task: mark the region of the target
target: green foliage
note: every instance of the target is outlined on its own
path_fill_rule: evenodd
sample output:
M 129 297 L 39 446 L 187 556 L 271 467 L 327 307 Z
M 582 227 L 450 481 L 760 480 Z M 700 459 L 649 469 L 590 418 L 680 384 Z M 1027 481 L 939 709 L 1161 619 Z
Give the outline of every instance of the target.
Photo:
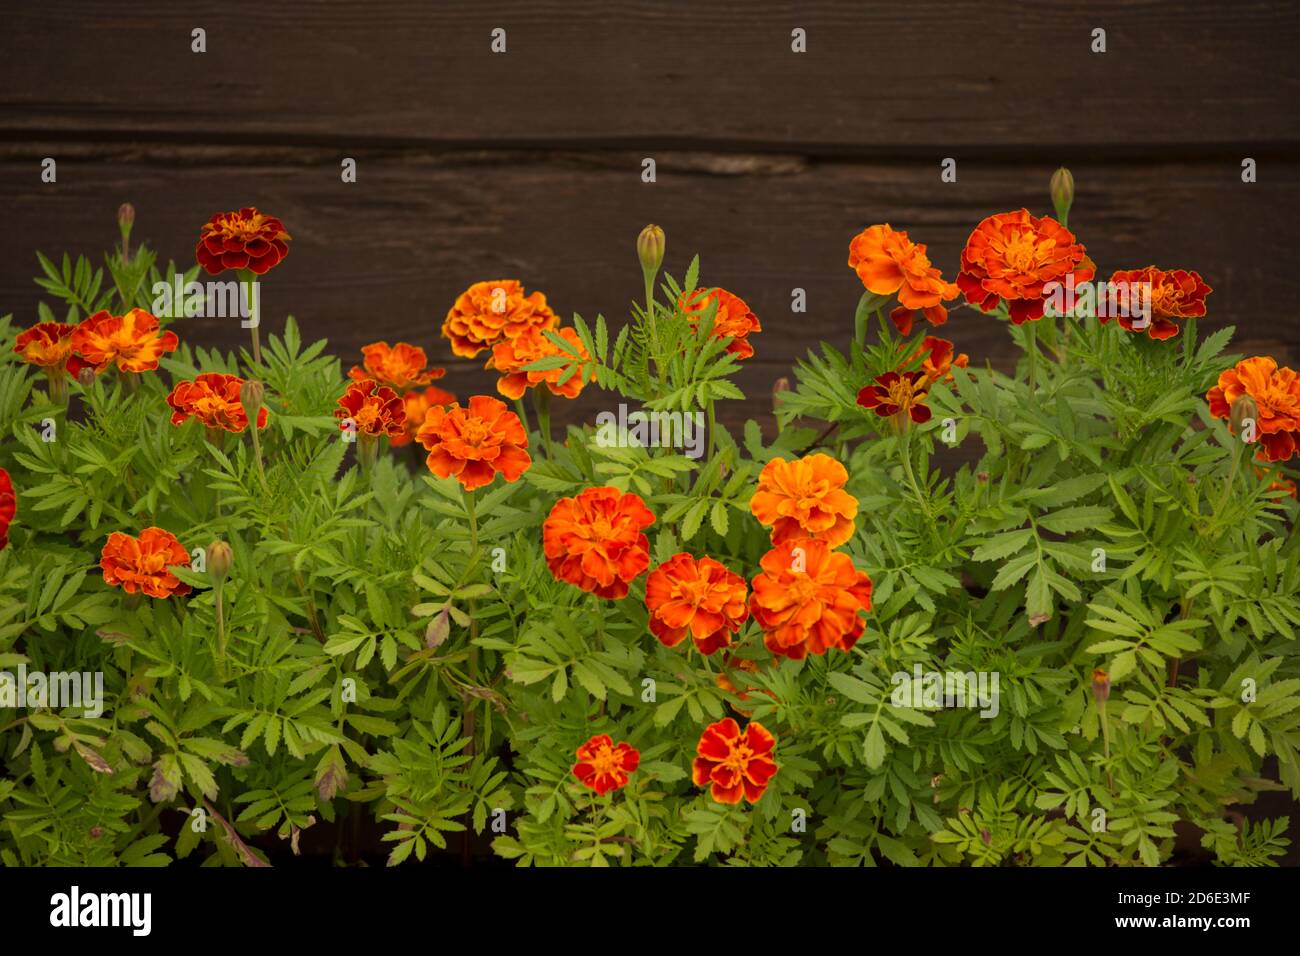
M 930 421 L 903 429 L 856 404 L 857 391 L 885 372 L 920 368 L 922 332 L 902 339 L 883 318 L 888 299 L 865 294 L 842 343 L 823 343 L 795 366 L 795 388 L 780 395 L 774 436 L 750 421 L 737 439 L 714 424 L 717 403 L 744 397 L 732 380 L 741 363 L 713 333 L 716 306 L 689 318 L 677 304 L 699 284 L 699 260 L 620 325 L 571 320 L 586 355 L 553 333 L 557 354 L 532 364 L 642 409 L 707 415 L 705 454 L 603 441 L 594 425 L 573 425 L 554 442 L 543 402 L 530 434 L 531 469 L 469 495 L 396 447 L 364 469 L 332 416 L 346 381 L 323 340 L 306 345 L 295 320 L 266 320 L 261 362 L 183 345 L 154 372 L 72 384 L 70 410 L 10 350 L 21 325 L 0 318 L 0 461 L 18 488 L 18 516 L 0 560 L 0 670 L 103 673 L 103 713 L 76 706 L 0 710 L 0 858 L 6 865 L 161 865 L 189 857 L 211 865 L 262 866 L 326 827 L 336 863 L 425 861 L 477 834 L 502 858 L 530 865 L 1163 865 L 1181 836 L 1220 865 L 1273 865 L 1286 848 L 1286 818 L 1249 822 L 1239 811 L 1270 789 L 1300 795 L 1300 563 L 1295 502 L 1270 487 L 1201 396 L 1227 364 L 1228 328 L 1199 341 L 1194 321 L 1161 343 L 1085 316 L 1007 329 L 1027 355 L 1013 374 L 963 367 L 929 390 Z M 681 551 L 713 557 L 749 580 L 772 543 L 749 504 L 764 465 L 820 451 L 844 462 L 858 506 L 854 536 L 841 548 L 875 584 L 865 633 L 854 648 L 796 662 L 772 657 L 751 617 L 723 655 L 663 646 L 651 636 L 642 575 L 623 601 L 601 601 L 553 577 L 542 550 L 542 525 L 556 500 L 602 484 L 640 495 L 657 517 L 649 532 L 652 567 Z M 195 555 L 219 538 L 233 548 L 233 568 L 223 584 L 198 565 L 173 568 L 189 596 L 138 600 L 105 583 L 98 564 L 108 534 L 167 528 Z M 779 771 L 756 804 L 720 805 L 692 781 L 692 760 L 704 725 L 729 717 L 758 720 L 776 736 Z M 178 276 L 143 249 L 130 258 L 40 260 L 39 284 L 74 322 L 97 309 L 150 308 L 148 289 Z M 176 381 L 214 370 L 262 380 L 271 420 L 256 451 L 246 433 L 212 445 L 197 421 L 173 427 L 165 398 Z M 641 761 L 625 787 L 598 797 L 572 774 L 576 748 L 601 732 L 638 749 Z M 996 701 L 898 697 L 899 675 L 996 675 Z M 943 445 L 959 445 L 973 463 L 939 469 L 931 460 Z M 954 322 L 1006 322 L 1005 315 L 955 311 Z

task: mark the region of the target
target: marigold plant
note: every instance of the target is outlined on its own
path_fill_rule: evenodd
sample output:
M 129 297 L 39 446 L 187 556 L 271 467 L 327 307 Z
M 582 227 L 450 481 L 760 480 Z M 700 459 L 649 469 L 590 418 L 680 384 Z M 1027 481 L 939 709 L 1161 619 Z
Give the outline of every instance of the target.
M 465 293 L 433 307 L 445 340 L 369 344 L 357 354 L 332 355 L 266 296 L 265 340 L 231 353 L 199 347 L 191 317 L 151 313 L 149 289 L 230 270 L 245 284 L 285 262 L 291 226 L 267 212 L 194 210 L 196 257 L 179 267 L 126 240 L 103 260 L 37 257 L 48 305 L 0 323 L 0 858 L 5 865 L 277 865 L 296 856 L 348 866 L 494 857 L 523 866 L 628 865 L 1157 866 L 1189 862 L 1270 866 L 1285 852 L 1287 821 L 1256 804 L 1269 791 L 1300 792 L 1300 540 L 1295 530 L 1300 381 L 1281 356 L 1226 354 L 1232 330 L 1215 324 L 1212 283 L 1190 267 L 1097 270 L 1084 215 L 1066 227 L 1074 179 L 1058 171 L 1054 210 L 997 212 L 971 225 L 967 240 L 922 246 L 874 212 L 840 238 L 865 289 L 836 334 L 800 358 L 761 419 L 730 430 L 718 410 L 742 398 L 766 333 L 734 274 L 702 278 L 699 259 L 664 272 L 665 233 L 649 226 L 628 250 L 628 316 L 560 315 L 530 282 L 463 276 Z M 17 674 L 103 675 L 99 699 L 16 699 Z M 494 371 L 487 385 L 432 385 L 453 355 Z M 989 340 L 974 329 L 1010 338 L 1014 364 L 954 344 Z M 1104 273 L 1114 294 L 1060 296 Z

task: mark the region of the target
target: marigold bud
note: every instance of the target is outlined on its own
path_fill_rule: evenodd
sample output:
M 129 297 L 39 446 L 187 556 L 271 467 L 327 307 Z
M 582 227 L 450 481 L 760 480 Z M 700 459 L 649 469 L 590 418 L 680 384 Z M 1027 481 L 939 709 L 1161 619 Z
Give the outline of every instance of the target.
M 256 423 L 259 411 L 263 406 L 265 389 L 261 382 L 254 380 L 249 380 L 244 382 L 240 389 L 240 402 L 250 423 Z
M 661 227 L 652 224 L 646 226 L 639 235 L 636 244 L 637 254 L 644 273 L 649 276 L 655 275 L 662 265 L 666 246 L 666 239 L 664 231 Z
M 1247 394 L 1242 394 L 1231 403 L 1230 410 L 1230 420 L 1231 430 L 1234 435 L 1238 435 L 1242 433 L 1248 420 L 1252 423 L 1257 422 L 1259 413 L 1258 404 Z
M 224 582 L 233 565 L 234 557 L 232 547 L 223 540 L 217 540 L 208 546 L 206 559 L 208 574 L 218 583 Z
M 93 367 L 86 366 L 80 369 L 77 375 L 78 382 L 84 388 L 89 389 L 94 385 L 96 378 L 96 373 Z
M 1049 189 L 1053 205 L 1058 219 L 1064 226 L 1067 222 L 1068 216 L 1075 195 L 1075 186 L 1072 174 L 1067 168 L 1061 167 L 1052 176 Z
M 129 232 L 135 220 L 135 211 L 132 203 L 124 203 L 120 205 L 117 215 L 117 219 L 120 229 L 124 232 Z
M 1110 680 L 1107 671 L 1101 668 L 1098 668 L 1093 670 L 1092 679 L 1092 689 L 1094 697 L 1098 704 L 1105 704 L 1110 695 Z
M 777 379 L 773 386 L 772 391 L 774 400 L 780 393 L 790 391 L 791 387 L 790 380 L 786 377 L 782 377 Z

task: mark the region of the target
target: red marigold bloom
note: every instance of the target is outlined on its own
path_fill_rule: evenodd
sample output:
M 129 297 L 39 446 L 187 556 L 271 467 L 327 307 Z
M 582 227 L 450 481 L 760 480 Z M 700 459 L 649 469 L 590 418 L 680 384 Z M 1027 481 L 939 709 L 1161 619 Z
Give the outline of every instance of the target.
M 425 385 L 446 375 L 444 368 L 425 368 L 427 360 L 425 351 L 421 348 L 401 341 L 390 348 L 387 342 L 381 341 L 362 347 L 363 366 L 353 366 L 348 375 L 354 381 L 374 380 L 380 385 L 403 391 Z
M 638 751 L 625 742 L 614 745 L 611 736 L 603 734 L 594 736 L 576 749 L 577 762 L 573 768 L 573 773 L 584 786 L 602 796 L 612 790 L 622 788 L 628 783 L 629 775 L 637 769 L 640 756 Z
M 173 425 L 180 425 L 192 417 L 201 421 L 206 428 L 223 430 L 236 433 L 243 432 L 248 426 L 247 414 L 241 402 L 240 390 L 245 380 L 233 375 L 218 373 L 205 373 L 197 376 L 195 380 L 178 382 L 166 400 L 173 410 L 171 421 Z M 258 410 L 257 425 L 259 429 L 266 428 L 268 411 L 263 407 Z
M 502 373 L 497 384 L 498 392 L 512 400 L 521 398 L 529 387 L 544 383 L 552 394 L 572 400 L 579 395 L 585 383 L 581 374 L 573 374 L 562 385 L 559 380 L 565 372 L 564 367 L 542 371 L 525 371 L 523 367 L 544 358 L 554 356 L 573 357 L 546 336 L 541 328 L 533 326 L 525 329 L 516 336 L 498 341 L 493 348 L 493 354 L 486 365 Z M 563 338 L 581 357 L 584 362 L 590 361 L 590 355 L 574 329 L 566 328 L 551 330 Z M 595 380 L 594 368 L 587 378 Z
M 858 394 L 856 403 L 867 409 L 874 409 L 879 417 L 888 417 L 905 413 L 918 424 L 931 420 L 931 410 L 924 403 L 927 397 L 930 380 L 925 371 L 904 372 L 890 371 L 876 378 L 875 383 L 863 387 Z
M 5 469 L 0 468 L 0 551 L 8 545 L 8 532 L 17 512 L 17 496 L 10 476 Z
M 122 532 L 111 533 L 102 551 L 100 564 L 105 582 L 112 586 L 119 586 L 129 594 L 141 593 L 154 598 L 189 595 L 192 587 L 183 583 L 169 570 L 169 566 L 190 566 L 190 555 L 172 533 L 156 527 L 148 527 L 143 530 L 138 538 Z
M 1055 281 L 1066 285 L 1071 274 L 1075 285 L 1091 281 L 1095 274 L 1095 266 L 1072 232 L 1050 217 L 1034 217 L 1026 209 L 988 216 L 972 232 L 962 253 L 957 283 L 969 303 L 988 313 L 1001 301 L 1005 301 L 1013 324 L 1039 320 L 1043 316 L 1046 302 L 1044 286 Z
M 1153 339 L 1162 340 L 1177 336 L 1180 326 L 1173 320 L 1205 316 L 1206 310 L 1205 297 L 1213 291 L 1197 272 L 1189 270 L 1165 271 L 1153 266 L 1143 269 L 1114 272 L 1109 282 L 1116 292 L 1116 303 L 1129 314 L 1115 317 L 1121 327 L 1128 331 L 1145 331 Z M 1144 328 L 1134 328 L 1134 313 L 1139 305 L 1132 294 L 1136 285 L 1145 285 L 1150 287 L 1150 323 Z M 1101 323 L 1107 323 L 1112 316 L 1099 316 Z
M 410 391 L 403 395 L 403 402 L 405 410 L 405 434 L 390 439 L 390 447 L 399 447 L 407 445 L 415 440 L 419 429 L 423 424 L 429 410 L 435 406 L 444 406 L 456 402 L 456 396 L 435 386 L 430 386 L 423 390 Z
M 215 214 L 201 229 L 195 257 L 208 274 L 215 275 L 227 270 L 247 269 L 257 275 L 263 275 L 282 261 L 288 255 L 288 242 L 292 239 L 278 218 L 262 214 L 256 208 L 248 207 L 236 211 Z
M 717 303 L 712 334 L 713 338 L 732 338 L 725 350 L 742 360 L 753 356 L 754 350 L 748 339 L 749 334 L 762 331 L 759 320 L 741 298 L 721 288 L 696 290 L 688 296 L 685 292 L 679 300 L 678 307 L 693 324 L 697 324 L 703 314 L 713 303 Z
M 814 454 L 788 462 L 779 456 L 768 462 L 760 474 L 757 489 L 750 501 L 750 510 L 760 523 L 772 529 L 772 543 L 777 544 L 796 538 L 813 538 L 826 541 L 832 548 L 847 542 L 854 532 L 858 500 L 843 490 L 849 476 L 841 463 L 826 454 Z
M 63 370 L 75 373 L 73 358 L 72 337 L 76 329 L 74 325 L 56 322 L 45 322 L 35 324 L 17 335 L 13 350 L 27 363 L 44 369 L 48 372 Z
M 444 320 L 441 334 L 451 342 L 454 354 L 472 359 L 485 349 L 491 349 L 500 340 L 514 338 L 530 327 L 546 330 L 557 327 L 560 320 L 547 304 L 545 295 L 537 290 L 525 296 L 523 287 L 517 280 L 497 280 L 476 283 L 459 296 Z
M 345 428 L 347 420 L 352 420 L 356 435 L 375 437 L 382 435 L 397 437 L 405 434 L 405 407 L 402 400 L 393 389 L 379 385 L 371 379 L 349 384 L 347 391 L 338 401 L 334 414 L 341 422 L 341 428 Z
M 468 408 L 453 404 L 447 408 L 432 406 L 417 433 L 417 440 L 430 452 L 425 462 L 430 471 L 442 479 L 453 475 L 466 491 L 490 484 L 499 472 L 508 483 L 516 480 L 531 466 L 527 435 L 517 415 L 496 398 L 481 395 L 470 397 Z
M 157 369 L 161 355 L 173 351 L 179 346 L 178 336 L 170 330 L 162 332 L 157 318 L 142 309 L 132 309 L 123 316 L 113 316 L 106 310 L 101 310 L 82 321 L 75 329 L 71 337 L 72 350 L 99 374 L 114 363 L 120 371 L 137 373 Z
M 556 578 L 606 599 L 621 599 L 627 595 L 629 583 L 649 567 L 648 537 L 641 530 L 654 523 L 655 518 L 638 495 L 611 487 L 584 488 L 576 497 L 559 498 L 543 525 L 543 547 L 548 566 Z
M 958 297 L 958 286 L 943 279 L 940 270 L 932 265 L 926 253 L 926 245 L 912 242 L 905 231 L 894 230 L 888 223 L 870 226 L 850 241 L 848 265 L 853 268 L 869 292 L 884 296 L 897 294 L 900 305 L 889 314 L 901 334 L 910 335 L 915 311 L 919 311 L 931 325 L 943 325 L 947 320 L 948 314 L 943 302 Z
M 848 555 L 832 551 L 825 542 L 808 539 L 794 539 L 779 545 L 765 555 L 760 563 L 762 572 L 753 579 L 749 609 L 765 633 L 765 644 L 773 654 L 799 660 L 808 654 L 823 655 L 831 647 L 850 650 L 865 630 L 865 622 L 857 612 L 871 609 L 872 582 L 867 574 L 856 569 Z
M 698 561 L 686 553 L 678 553 L 649 574 L 646 584 L 646 604 L 650 614 L 649 629 L 664 646 L 675 648 L 689 633 L 701 654 L 709 655 L 730 643 L 732 634 L 738 631 L 748 617 L 746 604 L 747 588 L 745 580 L 712 558 L 702 557 Z
M 1217 385 L 1211 388 L 1206 395 L 1211 414 L 1216 418 L 1231 420 L 1232 404 L 1243 395 L 1253 400 L 1258 409 L 1256 428 L 1260 448 L 1256 456 L 1261 461 L 1275 462 L 1287 460 L 1295 455 L 1300 438 L 1300 376 L 1292 369 L 1278 366 L 1272 358 L 1258 356 L 1245 359 L 1220 374 Z
M 708 726 L 701 734 L 692 768 L 692 779 L 696 786 L 709 786 L 713 801 L 726 804 L 737 804 L 743 799 L 756 804 L 779 769 L 772 756 L 776 743 L 774 736 L 760 723 L 751 720 L 743 733 L 734 718 L 726 718 Z

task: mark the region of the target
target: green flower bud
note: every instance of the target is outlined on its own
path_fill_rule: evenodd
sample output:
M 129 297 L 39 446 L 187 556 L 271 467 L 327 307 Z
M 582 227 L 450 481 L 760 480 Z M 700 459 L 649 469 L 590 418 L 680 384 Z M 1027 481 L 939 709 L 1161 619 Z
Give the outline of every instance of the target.
M 244 382 L 240 389 L 240 400 L 251 427 L 255 429 L 259 410 L 263 407 L 265 390 L 261 382 L 254 380 L 249 380 Z
M 230 545 L 224 541 L 218 539 L 207 547 L 207 569 L 209 574 L 218 585 L 225 580 L 233 565 L 234 558 L 233 551 Z
M 662 264 L 666 246 L 666 238 L 663 229 L 656 225 L 651 224 L 646 226 L 639 235 L 636 244 L 637 254 L 644 273 L 649 276 L 656 275 Z
M 1069 212 L 1075 197 L 1075 186 L 1073 176 L 1067 168 L 1061 167 L 1053 175 L 1050 182 L 1050 195 L 1058 219 L 1064 226 L 1067 222 Z

